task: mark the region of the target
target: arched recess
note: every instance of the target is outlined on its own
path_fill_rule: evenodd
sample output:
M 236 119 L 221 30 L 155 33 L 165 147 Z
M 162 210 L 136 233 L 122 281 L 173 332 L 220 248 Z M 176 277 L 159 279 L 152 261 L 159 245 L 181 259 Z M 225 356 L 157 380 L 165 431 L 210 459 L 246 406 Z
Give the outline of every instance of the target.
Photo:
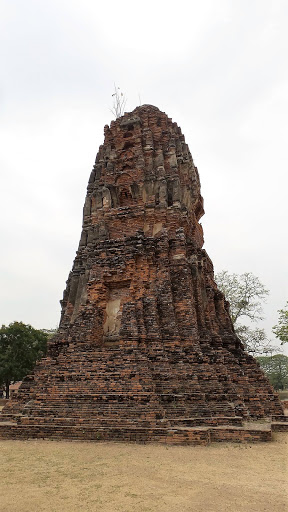
M 133 204 L 133 199 L 131 187 L 132 179 L 130 175 L 125 173 L 122 174 L 122 175 L 117 178 L 116 183 L 118 196 L 119 206 L 128 206 L 132 204 Z

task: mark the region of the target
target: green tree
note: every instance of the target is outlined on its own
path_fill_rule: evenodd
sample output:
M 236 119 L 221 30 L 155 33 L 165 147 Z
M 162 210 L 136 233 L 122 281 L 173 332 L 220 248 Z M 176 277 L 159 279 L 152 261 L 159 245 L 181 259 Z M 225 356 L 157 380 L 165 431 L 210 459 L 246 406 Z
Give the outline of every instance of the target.
M 58 327 L 51 329 L 42 329 L 42 333 L 43 332 L 47 335 L 47 339 L 48 341 L 52 339 L 57 333 L 58 331 Z
M 268 354 L 279 352 L 279 348 L 271 345 L 271 341 L 267 337 L 265 330 L 261 328 L 252 328 L 246 325 L 238 324 L 234 328 L 237 335 L 245 347 L 245 349 L 253 355 Z
M 257 328 L 252 328 L 239 322 L 242 317 L 245 317 L 252 322 L 256 322 L 263 319 L 262 303 L 266 298 L 269 292 L 255 275 L 249 272 L 239 275 L 234 273 L 230 275 L 227 271 L 223 271 L 215 275 L 215 279 L 219 288 L 224 294 L 230 305 L 230 315 L 235 331 L 237 335 L 244 345 L 247 351 L 254 354 L 261 354 L 267 352 L 275 352 L 275 350 L 263 329 Z
M 37 330 L 32 327 L 21 322 L 14 322 L 6 326 L 4 324 L 0 330 L 0 385 L 5 385 L 6 393 L 6 398 L 9 398 L 9 388 L 11 383 L 20 380 L 30 372 L 34 368 L 36 361 L 46 354 L 47 348 L 47 334 L 41 330 Z
M 281 344 L 288 342 L 288 300 L 286 304 L 286 309 L 282 309 L 278 311 L 279 315 L 279 320 L 277 325 L 273 327 L 273 332 L 276 336 L 277 338 L 281 340 Z
M 282 390 L 288 387 L 288 357 L 282 354 L 277 354 L 271 357 L 267 356 L 257 357 L 257 359 L 261 367 L 269 379 L 270 382 L 276 390 Z
M 250 273 L 246 273 L 239 275 L 235 274 L 230 274 L 226 271 L 223 271 L 215 275 L 216 282 L 230 304 L 230 313 L 233 324 L 235 324 L 240 317 L 244 316 L 248 318 L 252 321 L 262 320 L 262 304 L 269 292 L 260 281 L 259 278 Z

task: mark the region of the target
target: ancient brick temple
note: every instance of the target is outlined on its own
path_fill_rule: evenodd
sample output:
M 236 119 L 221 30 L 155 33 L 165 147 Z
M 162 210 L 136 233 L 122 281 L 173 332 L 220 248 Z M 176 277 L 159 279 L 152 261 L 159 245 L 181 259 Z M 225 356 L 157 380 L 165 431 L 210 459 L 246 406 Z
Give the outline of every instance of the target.
M 89 181 L 84 208 L 82 233 L 78 250 L 62 301 L 62 313 L 59 332 L 50 345 L 47 357 L 40 361 L 32 374 L 25 379 L 16 398 L 5 407 L 0 426 L 0 436 L 22 438 L 34 437 L 148 442 L 153 441 L 177 443 L 206 443 L 212 440 L 269 440 L 272 429 L 251 425 L 251 420 L 283 415 L 280 402 L 255 360 L 244 351 L 233 330 L 227 302 L 215 284 L 212 262 L 203 248 L 203 232 L 199 221 L 204 212 L 198 173 L 180 128 L 155 106 L 144 105 L 105 126 L 105 140 L 98 153 Z

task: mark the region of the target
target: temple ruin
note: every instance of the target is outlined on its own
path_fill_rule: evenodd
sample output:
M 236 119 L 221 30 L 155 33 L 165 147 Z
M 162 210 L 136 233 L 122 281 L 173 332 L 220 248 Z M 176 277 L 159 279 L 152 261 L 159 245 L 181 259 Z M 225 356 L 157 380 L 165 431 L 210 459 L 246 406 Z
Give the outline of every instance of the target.
M 206 444 L 211 441 L 269 440 L 271 436 L 271 418 L 281 418 L 283 412 L 279 399 L 255 360 L 245 352 L 234 331 L 229 314 L 229 306 L 214 280 L 213 265 L 203 246 L 203 231 L 199 221 L 204 212 L 198 173 L 181 129 L 156 107 L 145 104 L 104 127 L 105 140 L 99 151 L 89 180 L 83 214 L 83 227 L 79 246 L 63 297 L 59 331 L 50 343 L 48 354 L 25 379 L 17 395 L 4 408 L 0 425 L 0 438 L 39 438 Z

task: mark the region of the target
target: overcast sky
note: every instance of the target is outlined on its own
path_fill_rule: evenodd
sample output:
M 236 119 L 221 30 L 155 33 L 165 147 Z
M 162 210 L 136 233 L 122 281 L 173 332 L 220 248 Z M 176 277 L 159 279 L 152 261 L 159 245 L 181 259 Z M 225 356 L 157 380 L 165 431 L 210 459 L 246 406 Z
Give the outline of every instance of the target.
M 0 64 L 1 216 L 1 289 L 0 324 L 19 320 L 41 329 L 57 327 L 60 315 L 59 304 L 79 241 L 87 182 L 99 146 L 103 141 L 103 127 L 111 121 L 112 94 L 114 81 L 127 96 L 126 111 L 132 111 L 140 102 L 156 105 L 181 126 L 200 174 L 206 214 L 202 220 L 205 238 L 205 248 L 212 259 L 216 272 L 225 269 L 232 273 L 253 272 L 271 292 L 265 307 L 266 320 L 261 324 L 272 338 L 271 327 L 278 321 L 277 309 L 284 307 L 288 297 L 287 270 L 287 206 L 288 30 L 288 0 L 194 0 L 178 2 L 166 0 L 138 2 L 125 0 L 98 2 L 94 0 L 0 0 Z

